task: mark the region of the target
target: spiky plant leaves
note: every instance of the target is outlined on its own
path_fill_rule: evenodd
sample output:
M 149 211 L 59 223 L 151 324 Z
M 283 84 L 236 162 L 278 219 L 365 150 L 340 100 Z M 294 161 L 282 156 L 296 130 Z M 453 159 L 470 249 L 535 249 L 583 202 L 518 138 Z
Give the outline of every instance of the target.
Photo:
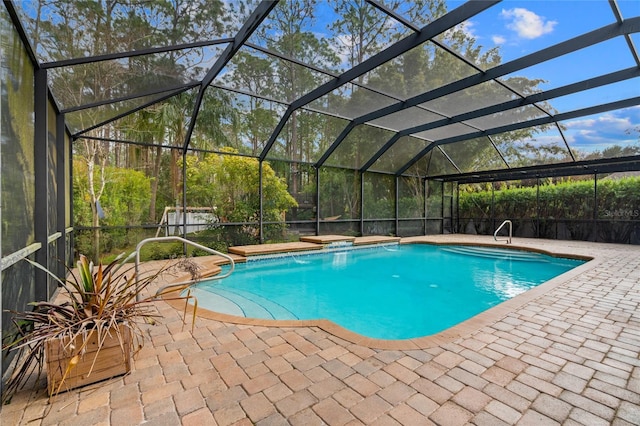
M 68 268 L 68 279 L 61 280 L 44 267 L 32 261 L 24 259 L 35 267 L 44 271 L 60 284 L 59 302 L 32 302 L 32 311 L 20 312 L 12 311 L 15 331 L 3 338 L 2 350 L 15 350 L 17 362 L 5 386 L 1 402 L 6 403 L 16 391 L 20 389 L 31 375 L 37 370 L 37 380 L 41 376 L 45 359 L 45 341 L 58 338 L 63 343 L 63 349 L 71 359 L 65 369 L 70 371 L 85 352 L 87 339 L 93 335 L 97 336 L 98 352 L 111 333 L 115 333 L 123 352 L 125 343 L 119 326 L 127 328 L 135 341 L 134 347 L 142 348 L 143 335 L 138 323 L 154 323 L 158 315 L 152 303 L 158 299 L 155 295 L 142 297 L 145 289 L 167 269 L 166 265 L 155 272 L 136 277 L 132 266 L 125 263 L 130 257 L 121 261 L 122 255 L 106 266 L 96 266 L 85 256 L 81 255 L 77 265 L 77 270 L 75 274 Z M 186 302 L 194 297 L 189 294 L 185 297 L 179 297 Z M 84 341 L 79 345 L 75 345 L 75 341 Z

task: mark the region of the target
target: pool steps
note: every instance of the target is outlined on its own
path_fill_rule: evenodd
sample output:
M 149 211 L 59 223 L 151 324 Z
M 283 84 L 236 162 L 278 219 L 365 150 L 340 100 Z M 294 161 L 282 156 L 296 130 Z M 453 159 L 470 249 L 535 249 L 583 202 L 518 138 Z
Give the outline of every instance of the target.
M 216 307 L 216 311 L 232 315 L 255 318 L 270 319 L 278 318 L 281 319 L 299 319 L 296 315 L 277 303 L 270 301 L 252 293 L 240 290 L 236 290 L 232 291 L 220 288 L 213 285 L 203 289 L 197 288 L 194 295 L 198 298 Z
M 269 314 L 273 318 L 277 317 L 283 319 L 299 319 L 296 315 L 278 303 L 264 298 L 260 296 L 248 291 L 240 290 L 237 289 L 232 292 L 228 290 L 227 291 L 231 293 L 234 293 L 238 296 L 245 299 L 250 300 L 261 307 L 261 308 L 266 310 Z
M 465 246 L 453 246 L 451 247 L 442 248 L 443 251 L 466 255 L 489 258 L 497 258 L 507 260 L 530 261 L 541 261 L 539 254 L 530 252 L 507 249 L 481 247 L 473 246 L 475 247 Z
M 244 316 L 243 311 L 239 304 L 214 292 L 201 289 L 197 287 L 191 287 L 191 295 L 197 299 L 199 304 L 210 306 L 215 306 L 217 311 L 231 315 L 240 316 Z

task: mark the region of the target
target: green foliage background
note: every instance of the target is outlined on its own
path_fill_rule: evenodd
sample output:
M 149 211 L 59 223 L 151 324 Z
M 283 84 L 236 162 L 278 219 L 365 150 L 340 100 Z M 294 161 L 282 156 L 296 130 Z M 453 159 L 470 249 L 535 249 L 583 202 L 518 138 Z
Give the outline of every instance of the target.
M 494 215 L 497 219 L 506 217 L 523 219 L 539 217 L 549 219 L 592 219 L 594 208 L 594 179 L 578 181 L 568 179 L 558 182 L 549 182 L 539 185 L 539 204 L 536 186 L 505 185 L 494 192 Z M 597 194 L 598 200 L 597 219 L 626 219 L 636 217 L 639 221 L 640 211 L 640 177 L 628 177 L 620 179 L 599 179 L 597 183 Z M 461 186 L 459 200 L 459 216 L 467 218 L 487 218 L 491 216 L 492 190 L 485 188 L 481 189 Z
M 105 190 L 100 202 L 104 215 L 101 221 L 102 226 L 115 227 L 123 227 L 142 223 L 143 218 L 148 215 L 150 179 L 141 171 L 107 166 L 104 174 L 109 177 L 105 184 Z M 75 160 L 73 182 L 74 224 L 78 226 L 91 226 L 92 212 L 87 188 L 88 184 L 87 165 L 79 160 Z M 108 252 L 114 249 L 125 247 L 136 243 L 136 236 L 123 228 L 104 233 L 101 242 L 102 250 Z M 93 242 L 89 234 L 77 233 L 75 242 L 77 251 L 81 253 L 91 253 L 91 246 Z M 97 176 L 100 172 L 97 168 L 93 173 Z
M 598 226 L 598 238 L 610 242 L 626 242 L 634 227 L 633 223 L 640 223 L 640 177 L 631 176 L 618 179 L 606 178 L 598 179 L 594 187 L 594 179 L 564 179 L 556 182 L 548 181 L 536 186 L 525 186 L 520 182 L 503 183 L 492 192 L 489 183 L 482 186 L 460 185 L 458 211 L 460 222 L 460 228 L 464 233 L 472 221 L 491 219 L 536 220 L 542 221 L 539 232 L 544 236 L 546 227 L 551 226 L 554 221 L 564 221 L 573 239 L 586 239 L 589 233 L 579 221 L 601 220 Z

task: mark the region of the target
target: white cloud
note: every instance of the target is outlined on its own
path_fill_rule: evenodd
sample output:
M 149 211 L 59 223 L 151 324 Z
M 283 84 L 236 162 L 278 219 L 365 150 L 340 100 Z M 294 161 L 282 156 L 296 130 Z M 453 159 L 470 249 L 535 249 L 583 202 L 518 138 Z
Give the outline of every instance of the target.
M 507 24 L 507 28 L 516 32 L 520 37 L 528 39 L 534 39 L 548 33 L 552 32 L 557 22 L 555 21 L 547 20 L 533 12 L 523 8 L 515 8 L 507 10 L 503 9 L 501 13 L 502 17 L 511 21 Z
M 609 129 L 613 129 L 621 131 L 625 131 L 625 130 L 630 128 L 634 125 L 631 122 L 629 117 L 616 117 L 611 114 L 606 114 L 598 118 L 599 124 Z
M 582 128 L 591 127 L 596 123 L 596 119 L 583 119 L 579 120 L 574 120 L 563 123 L 563 125 L 567 127 L 568 128 Z
M 493 35 L 492 38 L 493 43 L 497 45 L 501 45 L 505 43 L 506 42 L 506 38 L 500 35 Z
M 608 131 L 616 130 L 617 131 L 623 131 L 634 126 L 629 117 L 616 117 L 611 113 L 607 113 L 595 119 L 591 118 L 587 119 L 581 119 L 569 121 L 563 124 L 568 128 L 579 128 L 584 129 L 597 127 L 599 129 L 605 129 Z M 585 133 L 585 130 L 581 131 Z
M 455 34 L 460 33 L 464 34 L 468 38 L 472 38 L 477 40 L 479 37 L 475 32 L 474 23 L 471 21 L 465 21 L 448 30 L 443 33 L 443 37 L 446 39 L 452 39 Z
M 476 39 L 478 38 L 476 34 L 475 33 L 474 25 L 476 25 L 471 21 L 465 21 L 453 28 L 460 31 L 466 35 L 467 37 Z
M 566 128 L 565 135 L 570 145 L 586 152 L 597 150 L 601 151 L 614 145 L 624 146 L 638 143 L 638 138 L 637 134 L 630 130 L 636 128 L 640 123 L 640 110 L 637 106 L 616 111 L 608 112 L 596 117 L 586 117 L 568 121 L 561 124 Z

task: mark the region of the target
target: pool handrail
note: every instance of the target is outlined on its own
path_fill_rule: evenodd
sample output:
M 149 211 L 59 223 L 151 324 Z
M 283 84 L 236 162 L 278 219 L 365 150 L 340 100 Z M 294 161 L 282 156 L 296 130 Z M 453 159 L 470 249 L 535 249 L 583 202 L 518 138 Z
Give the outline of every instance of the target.
M 512 223 L 511 221 L 507 219 L 502 222 L 500 226 L 496 229 L 493 235 L 495 241 L 506 241 L 507 244 L 511 244 L 512 240 Z M 509 232 L 508 239 L 504 240 L 503 239 L 499 240 L 498 240 L 497 236 L 498 232 L 507 224 L 509 225 Z
M 178 241 L 192 246 L 212 254 L 220 256 L 229 261 L 230 269 L 226 273 L 207 278 L 207 280 L 218 280 L 223 279 L 231 275 L 235 268 L 235 263 L 232 257 L 227 254 L 218 251 L 178 236 L 167 236 L 165 237 L 157 237 L 147 238 L 139 242 L 136 247 L 135 254 L 135 286 L 137 291 L 138 289 L 139 266 L 140 262 L 140 249 L 146 244 L 152 242 L 159 242 Z M 194 281 L 188 281 L 184 282 L 176 283 L 160 288 L 156 293 L 156 296 L 158 296 L 169 288 L 189 286 L 195 283 Z M 135 299 L 139 302 L 140 296 L 138 290 Z

